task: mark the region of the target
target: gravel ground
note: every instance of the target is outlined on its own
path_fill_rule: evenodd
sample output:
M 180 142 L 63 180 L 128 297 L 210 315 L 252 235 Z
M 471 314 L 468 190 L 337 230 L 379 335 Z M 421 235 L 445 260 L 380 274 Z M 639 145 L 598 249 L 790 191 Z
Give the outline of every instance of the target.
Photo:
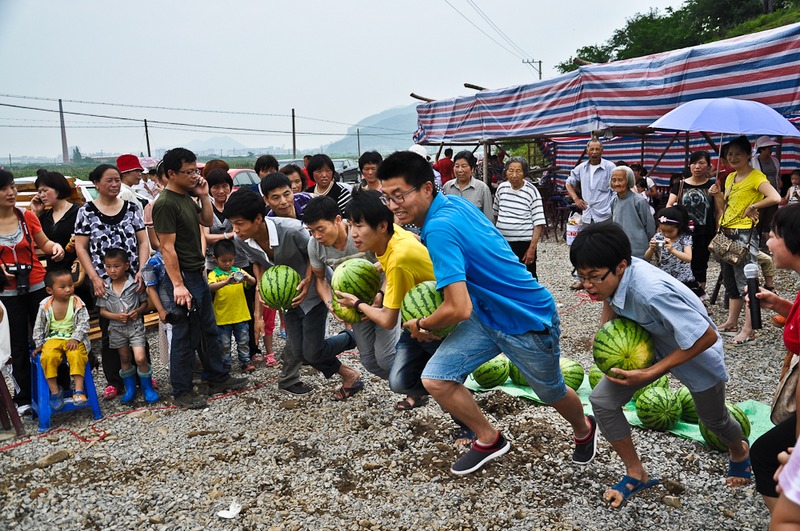
M 634 430 L 634 438 L 651 476 L 678 481 L 686 490 L 672 499 L 662 485 L 635 497 L 619 511 L 607 508 L 601 498 L 605 487 L 617 482 L 625 470 L 602 437 L 597 460 L 583 468 L 570 462 L 572 443 L 566 424 L 553 410 L 497 391 L 476 395 L 482 408 L 513 443 L 511 452 L 471 476 L 456 478 L 447 471 L 462 450 L 453 445 L 453 422 L 433 403 L 412 412 L 396 413 L 392 406 L 398 399 L 382 381 L 365 373 L 366 389 L 344 404 L 330 400 L 338 381 L 327 381 L 305 368 L 305 381 L 316 389 L 300 398 L 276 389 L 277 370 L 262 367 L 250 377 L 253 388 L 235 395 L 215 397 L 205 411 L 179 411 L 169 398 L 147 409 L 140 396 L 132 409 L 115 402 L 102 402 L 105 418 L 94 423 L 88 411 L 54 415 L 52 430 L 40 437 L 13 438 L 12 432 L 0 432 L 1 445 L 22 444 L 0 452 L 0 521 L 6 529 L 393 529 L 639 529 L 656 525 L 661 529 L 767 529 L 768 514 L 753 488 L 725 488 L 726 457 L 698 443 L 662 433 Z M 545 240 L 540 248 L 539 267 L 542 281 L 554 294 L 561 310 L 563 353 L 580 361 L 587 369 L 591 364 L 589 342 L 597 326 L 601 306 L 569 290 L 568 247 L 561 241 Z M 782 361 L 780 331 L 767 323 L 756 343 L 726 351 L 730 374 L 729 399 L 770 401 Z M 784 297 L 795 294 L 793 279 L 781 271 L 775 282 Z M 35 461 L 61 450 L 66 460 L 39 469 Z M 162 396 L 170 394 L 165 367 L 154 364 Z M 216 515 L 229 507 L 233 501 L 242 505 L 241 513 L 230 521 Z M 344 353 L 345 362 L 360 367 L 356 353 Z M 106 387 L 102 371 L 94 373 L 98 390 Z M 33 420 L 23 420 L 28 434 L 38 434 Z M 716 322 L 724 320 L 724 310 L 720 307 L 712 309 Z M 712 268 L 709 278 L 716 279 L 718 269 Z

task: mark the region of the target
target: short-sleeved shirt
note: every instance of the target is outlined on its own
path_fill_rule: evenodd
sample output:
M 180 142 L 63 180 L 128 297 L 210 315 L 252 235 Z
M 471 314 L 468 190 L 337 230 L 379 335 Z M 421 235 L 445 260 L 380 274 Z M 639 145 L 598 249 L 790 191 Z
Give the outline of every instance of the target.
M 610 178 L 615 166 L 612 162 L 602 158 L 599 167 L 594 170 L 588 161 L 581 163 L 572 170 L 565 184 L 575 186 L 580 183 L 582 197 L 589 207 L 582 213 L 584 223 L 595 223 L 607 220 L 611 217 L 610 205 L 614 194 L 610 187 Z
M 429 252 L 432 259 L 438 290 L 457 282 L 465 281 L 473 304 L 473 310 L 485 325 L 511 335 L 523 334 L 532 331 L 542 331 L 552 326 L 556 308 L 552 295 L 531 276 L 525 265 L 521 263 L 501 234 L 488 219 L 478 213 L 471 204 L 462 198 L 437 194 L 431 204 L 422 227 L 421 237 Z
M 477 207 L 488 219 L 492 220 L 494 215 L 493 208 L 493 201 L 491 191 L 487 185 L 473 176 L 465 188 L 460 187 L 457 179 L 452 179 L 442 186 L 442 192 L 447 195 L 453 195 L 462 197 Z
M 68 243 L 72 240 L 75 230 L 76 221 L 80 206 L 72 203 L 67 212 L 55 223 L 52 209 L 45 210 L 39 218 L 42 229 L 49 240 L 59 244 L 66 249 Z M 53 270 L 70 269 L 76 257 L 76 253 L 74 252 L 65 252 L 64 258 L 60 261 L 54 261 L 49 255 L 47 258 L 47 271 Z
M 104 281 L 106 296 L 99 298 L 96 302 L 97 307 L 105 308 L 112 313 L 127 313 L 139 307 L 139 305 L 147 300 L 147 295 L 144 293 L 137 293 L 137 284 L 131 275 L 129 274 L 126 280 L 122 291 L 118 294 L 113 290 L 111 278 L 106 278 Z M 115 321 L 111 321 L 110 324 L 118 323 Z M 123 322 L 118 325 L 124 326 Z
M 111 216 L 102 213 L 93 202 L 87 203 L 80 208 L 75 225 L 75 234 L 89 237 L 89 253 L 94 269 L 102 279 L 107 278 L 103 260 L 107 249 L 118 248 L 125 250 L 129 258 L 132 272 L 138 272 L 140 267 L 138 249 L 138 243 L 136 233 L 145 229 L 141 211 L 133 204 L 125 201 L 119 212 Z
M 222 325 L 234 324 L 248 321 L 251 317 L 247 304 L 244 292 L 244 282 L 236 282 L 222 287 L 213 293 L 213 306 L 217 324 Z M 242 270 L 234 266 L 229 273 L 217 267 L 208 274 L 208 284 L 224 281 L 234 273 Z
M 16 209 L 17 213 L 22 216 L 25 224 L 19 223 L 13 234 L 0 235 L 0 262 L 10 267 L 16 263 L 31 266 L 29 281 L 29 290 L 34 291 L 44 288 L 45 269 L 35 255 L 35 247 L 34 236 L 43 231 L 39 221 L 34 213 L 28 210 L 22 211 Z M 17 296 L 16 279 L 8 276 L 6 284 L 0 296 Z
M 160 194 L 153 207 L 153 220 L 156 233 L 176 234 L 174 247 L 181 270 L 197 272 L 204 270 L 205 258 L 202 253 L 199 220 L 198 216 L 202 209 L 189 195 L 182 195 L 165 188 Z
M 654 254 L 657 258 L 659 267 L 664 271 L 681 282 L 690 282 L 695 280 L 694 276 L 692 272 L 690 262 L 685 262 L 664 248 L 656 249 Z M 679 252 L 684 252 L 687 247 L 691 247 L 693 243 L 692 236 L 688 234 L 681 234 L 676 241 L 672 242 L 672 248 Z
M 657 359 L 662 359 L 679 349 L 688 350 L 702 337 L 710 326 L 716 331 L 716 327 L 699 298 L 686 286 L 665 272 L 637 258 L 633 258 L 631 264 L 625 271 L 615 292 L 608 301 L 616 314 L 636 322 L 649 332 L 654 342 Z M 670 371 L 692 391 L 699 392 L 709 389 L 720 382 L 727 381 L 728 377 L 725 366 L 722 340 L 718 335 L 715 343 L 708 349 Z
M 533 184 L 525 179 L 522 186 L 516 191 L 507 180 L 498 186 L 494 199 L 493 210 L 496 217 L 496 226 L 507 241 L 531 241 L 534 227 L 546 224 L 542 199 L 540 193 Z
M 714 198 L 707 192 L 716 181 L 712 179 L 710 179 L 700 185 L 696 185 L 690 184 L 684 180 L 681 191 L 681 181 L 674 183 L 671 189 L 671 193 L 678 196 L 678 203 L 684 207 L 695 226 L 694 234 L 712 234 L 716 232 L 716 226 L 715 205 Z
M 305 206 L 312 200 L 312 195 L 308 193 L 304 192 L 301 192 L 293 194 L 293 199 L 295 210 L 295 215 L 298 220 L 302 221 L 303 217 L 303 213 Z M 266 216 L 273 217 L 278 217 L 271 209 Z
M 332 246 L 325 246 L 320 243 L 314 238 L 309 238 L 308 245 L 308 255 L 312 268 L 319 270 L 328 267 L 335 269 L 340 263 L 353 258 L 362 258 L 374 263 L 378 261 L 374 253 L 370 252 L 360 252 L 353 242 L 350 234 L 350 230 L 348 225 L 346 243 L 344 249 L 341 251 Z
M 345 216 L 345 211 L 351 199 L 351 190 L 349 187 L 338 182 L 333 182 L 329 190 L 325 195 L 335 200 L 339 208 L 340 215 Z M 305 191 L 313 196 L 317 193 L 315 191 L 316 185 L 313 185 L 308 187 Z
M 400 309 L 406 293 L 417 284 L 421 282 L 435 280 L 433 265 L 428 251 L 412 233 L 395 224 L 393 234 L 383 255 L 377 257 L 380 262 L 386 276 L 386 291 L 383 302 L 384 307 L 391 309 Z
M 632 255 L 642 259 L 649 246 L 649 242 L 655 233 L 655 222 L 650 210 L 649 202 L 641 196 L 629 190 L 622 199 L 616 194 L 612 201 L 612 220 L 623 227 L 630 240 Z
M 759 186 L 768 180 L 765 174 L 758 170 L 753 169 L 749 175 L 740 182 L 735 182 L 736 172 L 729 174 L 725 184 L 725 196 L 727 204 L 721 219 L 720 226 L 724 228 L 735 229 L 750 229 L 753 225 L 752 220 L 743 214 L 747 207 L 763 199 L 764 195 L 758 190 Z
M 439 172 L 440 172 L 442 185 L 453 179 L 454 175 L 454 163 L 451 158 L 445 157 L 440 159 L 433 164 L 433 168 Z
M 223 212 L 219 211 L 212 204 L 213 214 L 212 221 L 212 225 L 209 229 L 209 234 L 221 234 L 233 232 L 233 227 L 230 221 L 224 216 Z M 244 268 L 250 264 L 241 249 L 243 242 L 236 237 L 233 241 L 235 249 L 235 253 L 234 266 L 238 268 Z M 209 244 L 206 251 L 205 266 L 206 270 L 210 271 L 217 267 L 216 260 L 213 255 L 214 249 L 214 245 Z
M 270 258 L 257 242 L 252 238 L 245 240 L 243 249 L 250 262 L 259 264 L 267 269 L 275 265 L 286 265 L 292 268 L 303 278 L 307 275 L 309 234 L 300 221 L 289 218 L 274 217 L 276 218 L 263 218 L 269 234 L 269 244 L 272 249 L 274 259 Z M 322 301 L 316 290 L 315 282 L 311 282 L 306 297 L 299 307 L 305 312 L 309 311 Z

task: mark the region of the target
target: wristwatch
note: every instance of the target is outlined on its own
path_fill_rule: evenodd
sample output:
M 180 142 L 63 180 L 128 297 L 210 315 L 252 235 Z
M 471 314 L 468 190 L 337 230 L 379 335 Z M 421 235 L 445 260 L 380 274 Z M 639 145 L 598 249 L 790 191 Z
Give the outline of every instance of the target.
M 421 319 L 423 318 L 417 318 L 416 321 L 416 327 L 417 325 L 419 331 L 423 333 L 431 333 L 431 331 L 422 327 L 421 324 Z

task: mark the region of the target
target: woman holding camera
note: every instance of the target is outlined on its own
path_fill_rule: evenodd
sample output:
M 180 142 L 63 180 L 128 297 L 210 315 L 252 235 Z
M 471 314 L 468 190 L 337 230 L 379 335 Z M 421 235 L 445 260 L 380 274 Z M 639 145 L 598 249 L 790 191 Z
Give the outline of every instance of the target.
M 37 247 L 54 260 L 62 260 L 65 254 L 62 246 L 49 240 L 44 233 L 37 217 L 33 212 L 16 208 L 17 191 L 12 173 L 0 169 L 0 268 L 3 274 L 0 278 L 2 289 L 0 296 L 8 314 L 13 372 L 19 391 L 15 393 L 14 399 L 21 414 L 30 409 L 31 397 L 31 373 L 28 330 L 34 325 L 40 302 L 47 296 L 44 284 L 45 269 L 35 254 Z

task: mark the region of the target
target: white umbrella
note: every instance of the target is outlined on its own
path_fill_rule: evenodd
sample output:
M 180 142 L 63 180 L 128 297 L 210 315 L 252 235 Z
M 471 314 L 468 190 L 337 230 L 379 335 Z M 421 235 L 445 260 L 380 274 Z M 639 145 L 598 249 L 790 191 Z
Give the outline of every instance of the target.
M 712 99 L 697 99 L 684 104 L 667 113 L 650 125 L 651 128 L 678 131 L 780 136 L 800 136 L 800 131 L 783 116 L 768 106 L 756 101 L 727 98 L 716 98 Z

